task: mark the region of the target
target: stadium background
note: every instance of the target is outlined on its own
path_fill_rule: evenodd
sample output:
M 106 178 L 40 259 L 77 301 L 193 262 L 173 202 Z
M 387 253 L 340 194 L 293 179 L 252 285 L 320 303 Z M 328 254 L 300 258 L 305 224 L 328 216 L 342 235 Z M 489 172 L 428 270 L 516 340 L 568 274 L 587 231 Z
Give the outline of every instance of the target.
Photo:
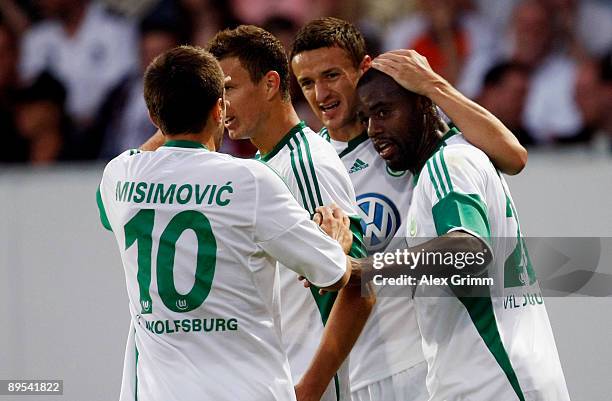
M 138 145 L 152 133 L 139 92 L 143 65 L 161 50 L 176 43 L 204 44 L 220 28 L 243 22 L 265 26 L 289 44 L 294 31 L 311 18 L 333 14 L 354 21 L 366 35 L 371 55 L 395 47 L 413 47 L 428 55 L 435 69 L 499 116 L 529 149 L 530 155 L 526 170 L 509 181 L 526 236 L 575 237 L 612 237 L 612 112 L 612 3 L 590 0 L 492 1 L 446 0 L 424 1 L 242 0 L 143 0 L 92 2 L 77 0 L 0 0 L 0 136 L 5 144 L 0 151 L 0 349 L 0 379 L 48 378 L 65 380 L 64 400 L 110 400 L 118 397 L 128 316 L 123 274 L 114 240 L 99 224 L 94 196 L 105 161 L 124 149 Z M 611 298 L 573 296 L 546 300 L 572 400 L 609 401 L 612 397 L 609 373 L 612 369 Z M 247 158 L 253 150 L 249 144 L 226 141 L 223 151 Z M 315 129 L 319 126 L 295 87 L 293 98 L 300 113 Z M 435 39 L 440 32 L 452 32 L 455 48 L 451 55 L 443 52 Z M 57 55 L 81 48 L 67 63 Z M 59 27 L 74 33 L 71 38 L 57 34 Z M 62 7 L 83 12 L 62 14 Z M 82 67 L 92 62 L 94 72 Z M 612 266 L 602 266 L 610 274 Z

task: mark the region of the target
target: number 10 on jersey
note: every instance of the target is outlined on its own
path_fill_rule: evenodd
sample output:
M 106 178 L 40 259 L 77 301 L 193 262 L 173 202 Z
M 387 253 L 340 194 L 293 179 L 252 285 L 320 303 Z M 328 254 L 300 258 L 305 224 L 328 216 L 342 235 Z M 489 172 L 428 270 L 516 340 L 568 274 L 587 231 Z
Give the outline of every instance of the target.
M 215 270 L 217 245 L 209 221 L 203 213 L 197 211 L 189 210 L 177 213 L 170 221 L 163 231 L 160 237 L 156 261 L 156 276 L 158 292 L 163 304 L 169 309 L 175 312 L 184 313 L 198 308 L 208 296 L 211 288 Z M 124 226 L 125 240 L 125 250 L 129 249 L 136 241 L 138 246 L 137 261 L 138 268 L 137 277 L 140 297 L 141 313 L 146 314 L 152 313 L 153 305 L 150 293 L 153 240 L 152 236 L 155 218 L 155 209 L 142 209 Z M 187 294 L 180 294 L 176 289 L 174 275 L 176 243 L 185 230 L 194 230 L 197 240 L 197 253 L 195 277 L 194 285 Z

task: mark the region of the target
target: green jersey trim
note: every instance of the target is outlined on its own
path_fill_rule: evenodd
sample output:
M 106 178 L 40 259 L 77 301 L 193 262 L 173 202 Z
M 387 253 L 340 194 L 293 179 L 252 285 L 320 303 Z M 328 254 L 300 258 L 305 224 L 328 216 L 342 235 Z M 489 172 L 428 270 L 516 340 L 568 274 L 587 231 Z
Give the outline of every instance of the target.
M 332 141 L 328 130 L 326 127 L 322 127 L 318 133 L 319 137 L 320 136 L 328 142 Z
M 363 227 L 361 223 L 362 219 L 358 216 L 349 216 L 350 224 L 350 229 L 353 235 L 353 242 L 350 250 L 349 255 L 355 258 L 363 258 L 367 257 L 367 252 L 365 244 L 363 240 Z
M 185 140 L 169 140 L 162 146 L 169 147 L 191 148 L 200 148 L 206 150 L 208 150 L 206 146 L 201 143 L 195 141 Z
M 452 188 L 447 168 L 443 156 L 443 151 L 446 144 L 446 140 L 460 133 L 460 131 L 455 127 L 448 130 L 440 139 L 431 156 L 421 170 L 414 174 L 414 183 L 416 184 L 422 170 L 426 166 L 430 174 L 431 179 L 438 195 L 438 199 L 440 198 L 439 191 L 439 186 L 442 186 L 442 177 L 439 178 L 440 184 L 436 184 L 436 182 L 431 171 L 432 170 L 436 171 L 436 174 L 439 174 L 438 169 L 444 172 L 445 177 L 447 180 L 447 187 Z M 439 163 L 439 167 L 433 165 Z M 444 193 L 450 192 L 448 190 Z
M 299 135 L 293 135 L 287 145 L 290 151 L 290 160 L 292 169 L 301 195 L 303 206 L 312 216 L 317 206 L 323 206 L 323 203 L 310 151 L 307 138 L 302 131 Z M 307 174 L 310 170 L 312 181 Z M 304 146 L 304 152 L 302 152 L 302 143 Z M 301 137 L 301 141 L 297 139 Z
M 475 234 L 488 242 L 490 239 L 490 227 L 487 215 L 487 207 L 478 194 L 464 194 L 456 192 L 451 192 L 443 198 L 432 207 L 432 213 L 438 237 L 443 235 L 454 229 L 463 228 Z
M 358 136 L 352 139 L 347 142 L 347 146 L 343 151 L 338 154 L 339 158 L 342 158 L 350 153 L 357 148 L 357 147 L 368 139 L 368 134 L 364 131 Z
M 134 371 L 135 376 L 135 380 L 134 397 L 135 401 L 138 401 L 138 368 L 139 352 L 137 347 L 135 343 L 135 373 Z
M 457 127 L 453 124 L 452 123 L 449 127 L 449 129 L 444 135 L 441 140 L 444 141 L 445 141 L 456 135 L 460 133 L 460 132 Z
M 308 159 L 311 175 L 314 182 L 314 186 L 319 204 L 322 205 L 323 203 L 316 174 L 314 168 L 312 160 L 312 156 L 310 150 L 310 146 L 305 134 L 300 130 L 299 136 L 301 137 L 305 147 L 306 153 Z M 297 144 L 297 140 L 295 137 L 294 139 Z M 298 150 L 299 152 L 299 147 Z
M 452 183 L 444 157 L 444 146 L 442 146 L 426 163 L 427 168 L 431 182 L 434 187 L 437 197 L 439 200 L 453 191 Z
M 492 302 L 490 297 L 463 297 L 457 296 L 458 300 L 464 305 L 478 333 L 509 381 L 520 401 L 526 401 L 516 374 L 503 344 L 495 318 Z
M 260 155 L 260 159 L 266 162 L 273 158 L 284 146 L 288 145 L 292 137 L 306 128 L 306 124 L 304 121 L 300 121 L 298 124 L 291 128 L 289 132 L 277 143 L 269 153 Z
M 96 194 L 96 199 L 99 212 L 99 214 L 102 226 L 106 229 L 112 232 L 112 228 L 108 219 L 103 202 L 101 196 L 100 188 L 98 187 Z

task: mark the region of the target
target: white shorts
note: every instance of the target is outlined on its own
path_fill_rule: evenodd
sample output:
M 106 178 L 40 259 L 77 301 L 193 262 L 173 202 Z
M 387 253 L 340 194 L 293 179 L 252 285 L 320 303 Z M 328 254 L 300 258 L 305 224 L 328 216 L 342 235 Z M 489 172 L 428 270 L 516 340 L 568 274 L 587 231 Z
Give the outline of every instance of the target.
M 429 397 L 426 385 L 427 367 L 427 363 L 424 361 L 416 365 L 400 372 L 394 375 L 370 384 L 351 393 L 352 401 L 427 401 Z

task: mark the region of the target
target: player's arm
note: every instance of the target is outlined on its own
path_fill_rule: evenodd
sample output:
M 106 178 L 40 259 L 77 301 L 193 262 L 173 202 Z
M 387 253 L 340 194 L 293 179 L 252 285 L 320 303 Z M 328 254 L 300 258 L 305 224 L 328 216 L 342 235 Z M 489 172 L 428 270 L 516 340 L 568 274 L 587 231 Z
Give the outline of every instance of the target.
M 346 288 L 353 288 L 355 284 L 359 284 L 364 280 L 369 282 L 377 275 L 383 275 L 387 277 L 398 277 L 403 274 L 408 274 L 418 280 L 423 276 L 428 276 L 447 278 L 453 275 L 474 276 L 482 275 L 488 268 L 493 256 L 489 246 L 485 240 L 467 231 L 458 229 L 423 243 L 416 247 L 407 249 L 409 253 L 424 255 L 438 253 L 469 254 L 481 256 L 473 258 L 459 269 L 455 265 L 427 263 L 422 263 L 426 260 L 421 257 L 419 263 L 409 266 L 404 263 L 402 258 L 385 259 L 374 256 L 357 260 L 353 260 L 352 265 L 353 270 L 351 282 Z
M 406 89 L 425 96 L 429 98 L 442 109 L 470 142 L 485 152 L 495 165 L 503 172 L 507 174 L 517 174 L 525 167 L 527 160 L 527 151 L 519 142 L 514 135 L 503 123 L 487 110 L 462 94 L 447 81 L 431 69 L 426 58 L 413 50 L 395 50 L 379 56 L 371 62 L 373 67 L 389 75 Z
M 158 129 L 155 134 L 139 147 L 140 150 L 147 151 L 154 151 L 165 144 L 165 139 L 163 135 L 159 129 Z
M 371 291 L 369 296 L 361 296 L 361 286 L 346 286 L 339 292 L 324 330 L 322 339 L 309 367 L 295 387 L 297 401 L 312 400 L 319 400 L 336 373 L 349 354 L 362 331 L 375 304 L 375 297 Z
M 255 175 L 257 188 L 253 207 L 255 224 L 254 241 L 263 251 L 299 275 L 305 277 L 316 286 L 327 291 L 335 291 L 346 285 L 350 276 L 351 267 L 350 262 L 339 244 L 328 236 L 310 219 L 310 215 L 296 200 L 284 182 L 271 168 L 260 162 L 245 160 L 249 164 L 249 171 Z
M 336 373 L 346 359 L 362 331 L 375 304 L 375 297 L 373 291 L 369 291 L 367 295 L 362 295 L 361 285 L 344 287 L 339 293 L 335 301 L 325 327 L 321 341 L 309 367 L 295 387 L 297 401 L 312 400 L 319 400 Z M 365 256 L 365 248 L 352 247 L 354 233 L 350 229 L 350 222 L 342 210 L 333 204 L 330 208 L 324 207 L 317 208 L 317 212 L 321 214 L 321 227 L 332 237 L 340 240 L 350 237 L 352 243 L 345 242 L 344 248 L 347 253 L 354 256 Z M 358 245 L 361 241 L 355 241 Z

